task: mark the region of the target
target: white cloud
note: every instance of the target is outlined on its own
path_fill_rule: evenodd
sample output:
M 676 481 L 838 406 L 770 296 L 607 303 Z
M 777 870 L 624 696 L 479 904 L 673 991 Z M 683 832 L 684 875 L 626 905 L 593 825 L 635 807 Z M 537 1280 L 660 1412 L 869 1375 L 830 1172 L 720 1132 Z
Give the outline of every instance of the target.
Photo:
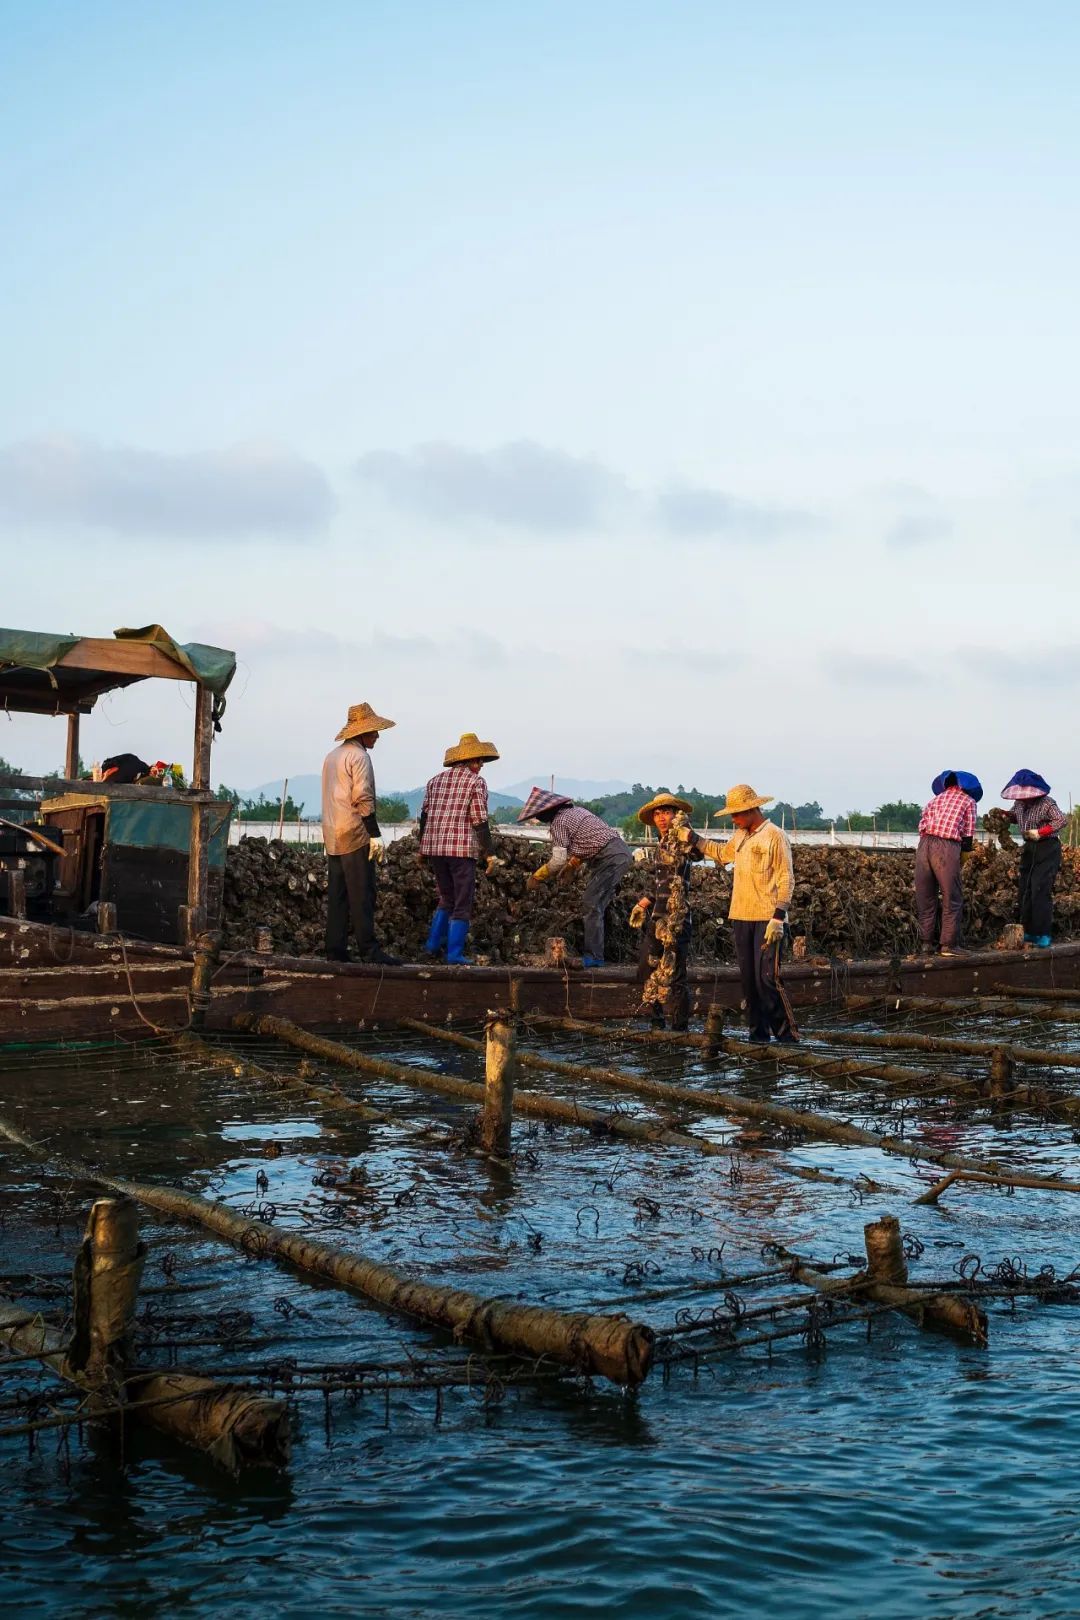
M 0 450 L 0 515 L 23 524 L 89 526 L 117 534 L 165 538 L 296 538 L 324 531 L 336 508 L 336 500 L 321 469 L 281 447 L 235 446 L 224 450 L 171 454 L 125 446 L 108 447 L 87 439 L 47 437 L 17 442 Z

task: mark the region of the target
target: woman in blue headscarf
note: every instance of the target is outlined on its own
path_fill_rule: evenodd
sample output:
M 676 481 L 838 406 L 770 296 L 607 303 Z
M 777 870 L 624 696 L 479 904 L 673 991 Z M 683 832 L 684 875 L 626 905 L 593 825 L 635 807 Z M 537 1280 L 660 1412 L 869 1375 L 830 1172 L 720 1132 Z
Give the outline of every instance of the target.
M 1024 839 L 1020 862 L 1019 887 L 1019 908 L 1025 943 L 1047 948 L 1050 944 L 1053 910 L 1052 891 L 1062 860 L 1059 832 L 1068 819 L 1050 796 L 1050 786 L 1042 776 L 1032 770 L 1019 770 L 1002 791 L 1002 797 L 1013 802 L 1008 818 L 1015 822 Z

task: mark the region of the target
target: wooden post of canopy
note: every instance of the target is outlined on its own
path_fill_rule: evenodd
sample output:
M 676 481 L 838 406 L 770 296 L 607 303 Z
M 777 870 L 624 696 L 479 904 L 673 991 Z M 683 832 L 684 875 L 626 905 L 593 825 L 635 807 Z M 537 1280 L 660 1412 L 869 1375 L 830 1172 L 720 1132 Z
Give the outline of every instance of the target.
M 72 781 L 77 779 L 79 774 L 79 754 L 80 716 L 76 711 L 67 716 L 67 732 L 65 762 L 65 776 L 67 780 Z
M 192 806 L 190 831 L 186 944 L 192 945 L 205 928 L 207 919 L 208 855 L 210 822 L 208 805 L 199 803 Z M 208 792 L 210 784 L 210 764 L 213 733 L 213 694 L 199 683 L 196 687 L 194 753 L 191 786 Z

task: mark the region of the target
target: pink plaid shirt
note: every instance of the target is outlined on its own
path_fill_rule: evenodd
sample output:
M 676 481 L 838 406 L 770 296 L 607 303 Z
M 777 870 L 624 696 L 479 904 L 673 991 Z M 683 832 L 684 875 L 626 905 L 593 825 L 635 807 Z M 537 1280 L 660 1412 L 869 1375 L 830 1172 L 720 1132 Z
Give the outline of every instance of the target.
M 920 834 L 949 840 L 958 841 L 974 836 L 976 824 L 975 804 L 971 797 L 958 787 L 950 787 L 934 797 L 924 808 L 918 829 Z
M 444 856 L 475 859 L 479 853 L 474 828 L 488 820 L 488 787 L 481 775 L 470 770 L 466 764 L 445 768 L 427 783 L 423 807 L 425 823 L 419 851 L 424 856 Z

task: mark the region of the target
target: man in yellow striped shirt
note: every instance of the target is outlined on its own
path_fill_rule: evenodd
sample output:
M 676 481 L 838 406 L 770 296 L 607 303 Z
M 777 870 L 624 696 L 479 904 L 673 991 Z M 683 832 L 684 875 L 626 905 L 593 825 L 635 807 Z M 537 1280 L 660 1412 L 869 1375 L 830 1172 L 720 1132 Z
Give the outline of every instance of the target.
M 716 815 L 733 817 L 735 831 L 728 841 L 706 839 L 687 828 L 686 840 L 719 865 L 734 863 L 733 886 L 729 912 L 752 1042 L 768 1043 L 770 1035 L 783 1044 L 792 1044 L 799 1038 L 778 979 L 779 955 L 794 885 L 791 845 L 785 834 L 762 815 L 761 806 L 770 802 L 772 796 L 759 796 L 748 784 L 739 784 L 728 791 L 725 808 Z

